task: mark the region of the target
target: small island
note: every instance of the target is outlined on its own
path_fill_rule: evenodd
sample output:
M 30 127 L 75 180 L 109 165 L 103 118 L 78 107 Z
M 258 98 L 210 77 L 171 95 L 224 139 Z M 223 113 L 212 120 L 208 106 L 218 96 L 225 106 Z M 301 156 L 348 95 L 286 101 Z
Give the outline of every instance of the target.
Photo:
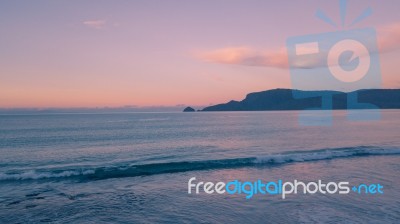
M 191 107 L 187 107 L 182 111 L 185 112 L 195 112 L 195 109 Z

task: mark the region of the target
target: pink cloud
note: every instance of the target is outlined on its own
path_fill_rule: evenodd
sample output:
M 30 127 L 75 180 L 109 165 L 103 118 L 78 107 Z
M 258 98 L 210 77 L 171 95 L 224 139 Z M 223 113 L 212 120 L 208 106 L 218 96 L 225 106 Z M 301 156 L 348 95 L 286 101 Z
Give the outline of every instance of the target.
M 400 23 L 394 23 L 378 28 L 378 45 L 381 53 L 382 53 L 398 49 L 400 48 Z
M 83 24 L 88 27 L 95 29 L 103 29 L 105 27 L 106 23 L 106 21 L 104 20 L 86 20 L 88 21 L 83 21 Z
M 272 52 L 266 52 L 258 51 L 249 47 L 245 47 L 231 47 L 218 49 L 209 51 L 205 51 L 195 54 L 196 57 L 202 60 L 209 62 L 227 64 L 234 64 L 252 66 L 263 66 L 270 67 L 287 68 L 287 57 L 286 53 L 283 49 L 278 51 Z
M 278 50 L 257 50 L 253 48 L 242 46 L 238 47 L 229 47 L 196 53 L 195 56 L 201 60 L 214 63 L 243 65 L 248 66 L 257 66 L 281 68 L 285 69 L 288 68 L 288 59 L 285 47 Z M 384 26 L 377 29 L 378 31 L 378 44 L 380 54 L 393 50 L 400 49 L 400 23 L 396 23 Z M 325 58 L 320 58 L 316 57 L 316 58 L 298 61 L 294 61 L 291 67 L 302 68 L 312 68 L 325 66 Z

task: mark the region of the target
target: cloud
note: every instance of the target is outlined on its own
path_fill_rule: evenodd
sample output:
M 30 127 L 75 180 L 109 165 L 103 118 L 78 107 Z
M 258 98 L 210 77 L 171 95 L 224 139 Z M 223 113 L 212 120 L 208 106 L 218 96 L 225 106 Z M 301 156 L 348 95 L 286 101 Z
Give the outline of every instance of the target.
M 86 20 L 88 21 L 83 21 L 83 24 L 88 27 L 95 29 L 103 29 L 105 27 L 106 23 L 106 21 L 104 20 Z
M 392 51 L 398 49 L 400 49 L 400 23 L 394 23 L 378 28 L 378 45 L 381 53 Z
M 239 46 L 237 47 L 229 47 L 194 53 L 195 57 L 201 60 L 214 63 L 227 64 L 232 64 L 248 66 L 258 66 L 279 68 L 286 69 L 288 68 L 288 58 L 285 47 L 277 50 L 257 50 L 253 48 L 245 46 Z M 377 29 L 379 53 L 383 53 L 395 50 L 400 48 L 400 23 L 395 23 L 380 27 Z M 302 57 L 304 58 L 294 60 L 290 67 L 308 69 L 319 67 L 326 66 L 326 58 L 318 57 Z M 323 56 L 327 54 L 319 54 Z M 374 51 L 369 53 L 375 53 Z
M 195 53 L 195 57 L 205 61 L 210 62 L 226 64 L 234 64 L 252 66 L 263 66 L 270 67 L 287 68 L 287 57 L 284 49 L 278 51 L 272 52 L 266 52 L 258 51 L 249 47 L 245 47 L 231 47 L 218 49 L 210 51 L 206 51 Z

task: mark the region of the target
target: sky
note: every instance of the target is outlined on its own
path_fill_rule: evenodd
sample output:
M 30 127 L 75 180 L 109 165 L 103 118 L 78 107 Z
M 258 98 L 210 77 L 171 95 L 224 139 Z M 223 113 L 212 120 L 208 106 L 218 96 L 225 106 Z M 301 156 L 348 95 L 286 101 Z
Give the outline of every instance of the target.
M 247 93 L 276 88 L 292 88 L 285 46 L 288 38 L 298 36 L 369 27 L 376 29 L 377 33 L 383 88 L 400 88 L 400 76 L 398 67 L 400 55 L 400 0 L 349 0 L 344 24 L 349 24 L 369 6 L 372 10 L 372 15 L 351 27 L 332 26 L 315 16 L 317 9 L 321 10 L 336 23 L 340 24 L 339 0 L 284 0 L 280 1 L 254 0 L 192 0 L 78 1 L 55 1 L 49 0 L 27 1 L 0 1 L 0 108 L 92 107 L 149 106 L 207 105 L 243 99 Z

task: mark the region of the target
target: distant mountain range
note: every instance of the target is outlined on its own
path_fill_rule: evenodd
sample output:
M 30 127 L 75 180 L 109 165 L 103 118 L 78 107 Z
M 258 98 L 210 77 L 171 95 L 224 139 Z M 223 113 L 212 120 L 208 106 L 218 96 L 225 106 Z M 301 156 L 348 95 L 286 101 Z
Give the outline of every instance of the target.
M 347 93 L 343 92 L 326 90 L 318 91 L 307 91 L 287 89 L 275 89 L 265 91 L 252 93 L 248 94 L 242 101 L 235 101 L 233 100 L 226 103 L 206 107 L 200 111 L 256 111 L 279 110 L 301 110 L 313 108 L 318 109 L 371 109 L 375 108 L 384 109 L 400 109 L 400 89 L 363 89 Z M 324 98 L 324 107 L 321 108 L 322 98 Z

